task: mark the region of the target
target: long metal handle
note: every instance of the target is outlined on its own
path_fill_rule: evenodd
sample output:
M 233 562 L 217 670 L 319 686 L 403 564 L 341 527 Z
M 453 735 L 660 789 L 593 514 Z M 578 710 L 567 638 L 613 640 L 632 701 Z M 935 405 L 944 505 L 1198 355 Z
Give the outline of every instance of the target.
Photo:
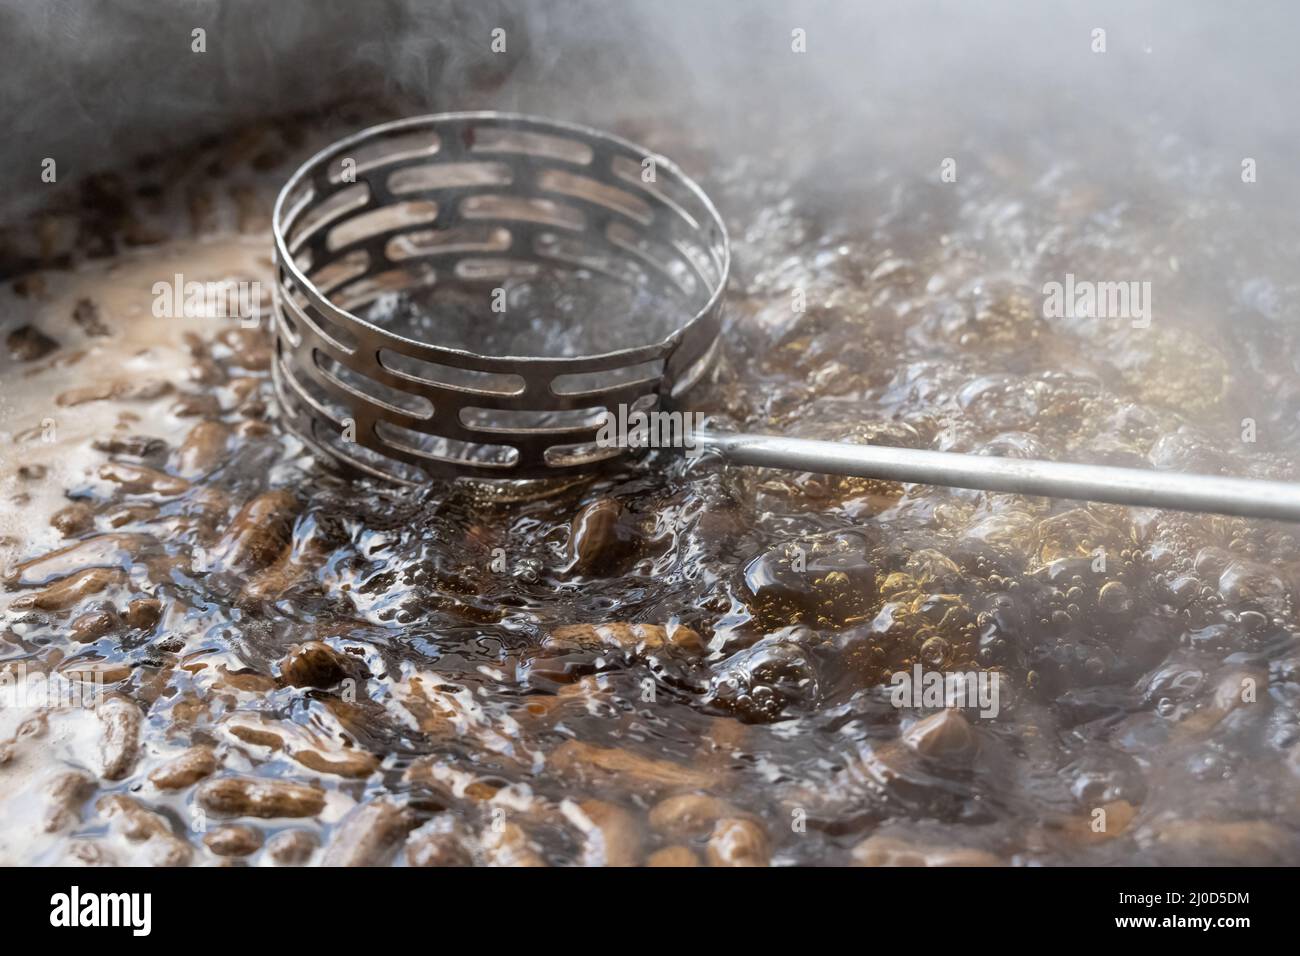
M 1240 516 L 1300 521 L 1300 485 L 1292 483 L 1044 461 L 1002 458 L 873 445 L 862 445 L 751 434 L 734 434 L 701 431 L 694 434 L 698 449 L 714 449 L 731 463 L 926 484 Z

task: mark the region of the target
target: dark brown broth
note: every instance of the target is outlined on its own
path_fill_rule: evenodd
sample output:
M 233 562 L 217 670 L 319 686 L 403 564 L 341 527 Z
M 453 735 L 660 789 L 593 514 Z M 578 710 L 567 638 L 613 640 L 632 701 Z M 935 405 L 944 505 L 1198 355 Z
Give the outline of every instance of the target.
M 982 850 L 1007 863 L 1297 862 L 1297 588 L 1300 552 L 1290 526 L 813 475 L 750 471 L 657 455 L 623 475 L 548 490 L 441 484 L 400 491 L 329 476 L 274 426 L 268 428 L 232 438 L 228 460 L 180 497 L 71 488 L 102 516 L 129 499 L 158 507 L 118 530 L 149 536 L 132 560 L 167 609 L 160 627 L 70 648 L 63 620 L 36 621 L 10 659 L 37 658 L 52 646 L 131 665 L 125 692 L 148 710 L 149 733 L 174 747 L 210 742 L 227 755 L 226 769 L 313 782 L 359 801 L 389 796 L 409 808 L 403 831 L 439 818 L 453 821 L 477 860 L 502 819 L 521 828 L 550 864 L 589 860 L 565 801 L 600 800 L 625 809 L 644 839 L 636 858 L 685 842 L 703 857 L 710 827 L 686 838 L 659 833 L 646 814 L 673 793 L 703 791 L 731 803 L 730 816 L 760 821 L 776 863 L 843 863 L 866 837 L 897 838 L 915 847 Z M 959 194 L 881 167 L 849 204 L 820 197 L 820 183 L 846 175 L 834 157 L 793 177 L 775 156 L 714 161 L 705 185 L 718 198 L 736 241 L 729 327 L 717 375 L 690 400 L 723 427 L 971 452 L 1292 478 L 1300 395 L 1295 386 L 1293 243 L 1269 260 L 1234 260 L 1232 227 L 1204 228 L 1224 203 L 1199 197 L 1197 216 L 1162 189 L 1160 164 L 1103 193 L 1066 161 L 1037 183 L 992 164 L 969 173 Z M 929 712 L 893 708 L 885 680 L 919 661 L 929 669 L 994 669 L 1003 676 L 1001 712 L 991 721 L 970 713 L 937 751 L 909 746 L 907 731 Z M 1152 278 L 1160 292 L 1151 329 L 1135 330 L 1127 320 L 1043 319 L 1041 285 L 1068 272 L 1095 279 Z M 272 571 L 232 566 L 226 529 L 237 508 L 272 486 L 291 491 L 291 539 L 276 546 Z M 335 736 L 334 745 L 376 757 L 374 773 L 354 779 L 315 772 L 266 742 L 280 725 Z M 700 634 L 708 649 L 550 643 L 558 628 L 580 624 L 682 625 Z M 354 701 L 336 686 L 291 687 L 282 678 L 291 645 L 322 640 L 363 666 Z M 227 373 L 258 378 L 258 391 L 223 416 L 234 424 L 271 395 L 254 336 L 205 355 Z M 579 509 L 599 499 L 618 501 L 593 559 L 577 569 L 570 536 Z M 209 658 L 241 671 L 250 690 L 227 694 L 184 667 Z M 249 821 L 266 830 L 332 828 L 310 819 Z M 184 820 L 194 792 L 150 798 Z M 270 737 L 231 737 L 233 718 L 255 718 Z M 1234 705 L 1242 674 L 1259 682 L 1256 703 Z M 1087 826 L 1098 807 L 1120 823 L 1100 836 Z M 1248 415 L 1264 437 L 1254 446 L 1238 440 Z M 169 638 L 183 618 L 199 637 Z M 793 289 L 807 295 L 806 312 L 791 310 Z

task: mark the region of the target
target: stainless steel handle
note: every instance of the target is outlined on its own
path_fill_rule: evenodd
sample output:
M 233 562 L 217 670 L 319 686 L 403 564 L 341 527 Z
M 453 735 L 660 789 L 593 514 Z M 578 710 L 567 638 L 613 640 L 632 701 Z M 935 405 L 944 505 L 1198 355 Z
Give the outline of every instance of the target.
M 735 434 L 701 431 L 694 434 L 698 449 L 713 449 L 730 463 L 955 487 L 1104 502 L 1126 505 L 1294 521 L 1300 521 L 1300 485 L 1292 483 L 1044 461 L 1002 458 L 873 445 L 861 445 L 750 434 Z

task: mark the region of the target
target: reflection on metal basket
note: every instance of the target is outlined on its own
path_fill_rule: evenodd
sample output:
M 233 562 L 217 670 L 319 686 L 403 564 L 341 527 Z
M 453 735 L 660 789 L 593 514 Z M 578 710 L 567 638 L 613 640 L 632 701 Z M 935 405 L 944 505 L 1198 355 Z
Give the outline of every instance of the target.
M 624 459 L 629 449 L 596 444 L 600 421 L 627 408 L 652 409 L 689 388 L 707 366 L 719 332 L 722 296 L 729 268 L 729 244 L 722 220 L 706 195 L 673 164 L 632 143 L 584 127 L 518 115 L 483 112 L 425 116 L 376 126 L 330 146 L 303 165 L 283 188 L 274 211 L 277 274 L 274 373 L 286 425 L 315 451 L 365 474 L 414 484 L 435 477 L 539 478 L 589 470 Z M 484 302 L 505 279 L 556 269 L 575 270 L 636 288 L 661 303 L 671 324 L 663 338 L 593 355 L 491 355 L 412 338 L 357 314 L 383 294 L 454 281 L 482 287 Z M 597 316 L 612 327 L 630 325 L 627 315 Z

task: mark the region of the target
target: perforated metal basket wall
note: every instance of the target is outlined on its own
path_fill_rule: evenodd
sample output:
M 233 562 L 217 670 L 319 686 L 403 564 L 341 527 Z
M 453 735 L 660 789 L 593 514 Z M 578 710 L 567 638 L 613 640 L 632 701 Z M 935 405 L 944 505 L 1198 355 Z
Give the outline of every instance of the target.
M 616 464 L 629 450 L 596 445 L 600 411 L 652 410 L 690 386 L 706 368 L 718 335 L 722 295 L 730 264 L 725 226 L 706 195 L 671 162 L 630 142 L 581 126 L 501 113 L 456 113 L 401 120 L 365 130 L 318 153 L 294 174 L 277 199 L 274 217 L 277 268 L 274 377 L 285 425 L 317 452 L 365 474 L 413 484 L 437 477 L 541 478 Z M 651 344 L 587 355 L 487 355 L 402 336 L 355 314 L 382 294 L 450 279 L 492 287 L 506 277 L 548 267 L 581 270 L 631 285 L 678 311 L 671 334 Z M 628 324 L 632 318 L 610 313 L 599 321 Z

